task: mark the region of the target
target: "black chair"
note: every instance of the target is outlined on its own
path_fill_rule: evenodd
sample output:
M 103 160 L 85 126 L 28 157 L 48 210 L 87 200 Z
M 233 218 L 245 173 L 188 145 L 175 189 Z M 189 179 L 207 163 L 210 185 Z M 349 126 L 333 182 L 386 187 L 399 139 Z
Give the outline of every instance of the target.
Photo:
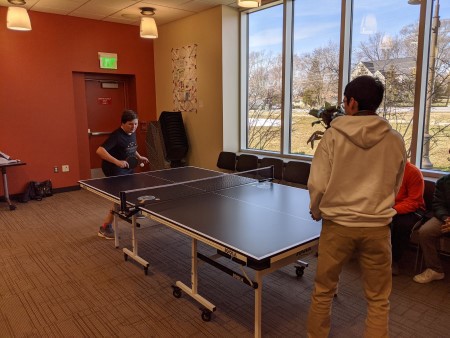
M 260 167 L 262 168 L 266 167 L 273 166 L 273 175 L 276 180 L 282 180 L 283 174 L 283 169 L 284 163 L 282 159 L 276 158 L 265 157 L 260 160 Z
M 217 164 L 217 168 L 233 171 L 237 170 L 236 169 L 236 157 L 237 159 L 236 153 L 232 152 L 223 151 L 219 153 Z
M 254 155 L 244 154 L 242 154 L 237 157 L 236 171 L 240 172 L 245 171 L 256 169 L 257 169 L 258 165 L 258 157 Z
M 308 180 L 310 172 L 310 168 L 311 164 L 308 162 L 294 161 L 290 161 L 286 163 L 283 175 L 283 180 L 290 183 L 300 184 L 306 187 Z

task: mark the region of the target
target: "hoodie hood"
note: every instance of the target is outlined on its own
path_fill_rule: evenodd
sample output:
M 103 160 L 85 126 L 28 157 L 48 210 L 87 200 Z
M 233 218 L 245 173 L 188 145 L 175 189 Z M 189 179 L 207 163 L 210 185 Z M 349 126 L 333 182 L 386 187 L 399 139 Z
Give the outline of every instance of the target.
M 335 118 L 332 122 L 330 126 L 342 134 L 354 144 L 359 147 L 365 149 L 371 148 L 380 142 L 392 128 L 388 122 L 383 118 L 377 115 L 363 116 L 346 116 L 348 115 Z

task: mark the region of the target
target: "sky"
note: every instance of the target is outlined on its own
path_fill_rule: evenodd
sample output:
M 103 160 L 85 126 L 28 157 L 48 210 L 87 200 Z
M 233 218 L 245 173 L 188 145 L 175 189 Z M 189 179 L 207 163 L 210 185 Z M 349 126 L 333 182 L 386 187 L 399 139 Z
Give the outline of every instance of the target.
M 330 40 L 339 44 L 341 4 L 339 0 L 295 0 L 294 5 L 294 53 L 300 54 L 328 44 Z M 368 38 L 370 34 L 362 34 L 363 18 L 366 25 L 365 33 L 378 32 L 392 36 L 397 35 L 401 28 L 409 24 L 417 23 L 419 19 L 420 5 L 409 5 L 407 0 L 354 0 L 354 27 L 353 44 L 357 45 Z M 251 51 L 269 50 L 276 54 L 281 53 L 282 37 L 283 9 L 282 5 L 278 5 L 271 8 L 250 14 L 250 27 L 249 32 L 250 40 L 250 47 Z M 450 19 L 450 0 L 440 0 L 440 19 Z M 370 23 L 377 23 L 370 28 Z

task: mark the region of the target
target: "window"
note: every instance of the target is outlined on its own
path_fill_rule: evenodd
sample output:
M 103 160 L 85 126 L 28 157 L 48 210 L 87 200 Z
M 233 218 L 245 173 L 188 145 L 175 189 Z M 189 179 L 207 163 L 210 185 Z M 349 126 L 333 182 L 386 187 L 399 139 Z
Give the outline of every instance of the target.
M 280 153 L 281 137 L 282 67 L 283 15 L 283 5 L 269 7 L 268 9 L 255 12 L 248 15 L 248 30 L 249 34 L 248 45 L 248 78 L 247 85 L 248 89 L 247 104 L 247 137 L 246 148 L 251 149 L 266 150 Z
M 385 94 L 384 99 L 378 111 L 379 115 L 385 117 L 396 130 L 403 136 L 407 150 L 411 149 L 416 75 L 418 28 L 420 6 L 413 6 L 408 4 L 408 0 L 401 1 L 397 0 L 381 0 L 375 3 L 369 0 L 353 0 L 353 16 L 350 79 L 367 74 L 378 78 L 385 84 Z M 401 18 L 397 13 L 402 13 Z
M 323 128 L 320 124 L 313 124 L 317 119 L 308 113 L 311 109 L 325 106 L 326 102 L 336 105 L 338 101 L 340 33 L 341 4 L 335 0 L 328 0 L 324 1 L 294 1 L 292 77 L 292 96 L 290 134 L 290 154 L 303 154 L 312 155 L 314 150 L 307 142 L 312 133 Z
M 344 0 L 340 1 L 334 0 L 285 0 L 273 3 L 242 15 L 243 29 L 243 66 L 242 100 L 245 104 L 242 113 L 241 147 L 243 151 L 262 152 L 273 152 L 285 157 L 311 158 L 315 149 L 307 141 L 314 132 L 324 131 L 324 127 L 309 111 L 328 105 L 336 105 L 340 102 L 345 84 L 357 75 L 368 74 L 378 77 L 386 85 L 385 97 L 377 113 L 389 120 L 393 127 L 403 135 L 410 160 L 431 174 L 450 171 L 450 1 L 434 0 L 421 4 L 419 0 Z
M 443 171 L 450 171 L 450 158 L 449 154 L 450 144 L 450 106 L 449 104 L 450 94 L 450 1 L 434 0 L 428 14 L 426 28 L 425 32 L 429 42 L 424 58 L 429 63 L 424 66 L 427 75 L 426 84 L 426 97 L 423 118 L 421 122 L 423 125 L 423 133 L 420 135 L 422 148 L 421 151 L 422 156 L 419 158 L 422 168 Z

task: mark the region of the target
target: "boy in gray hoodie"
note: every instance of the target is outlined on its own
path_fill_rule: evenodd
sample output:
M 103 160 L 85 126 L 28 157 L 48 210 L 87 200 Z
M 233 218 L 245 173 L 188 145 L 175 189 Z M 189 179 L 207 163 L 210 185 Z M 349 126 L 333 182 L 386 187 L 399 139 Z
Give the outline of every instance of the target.
M 368 306 L 365 330 L 365 337 L 388 337 L 389 299 L 392 285 L 391 260 L 390 223 L 396 212 L 393 207 L 397 193 L 401 185 L 406 161 L 406 152 L 403 139 L 397 131 L 393 130 L 388 121 L 375 113 L 383 99 L 384 87 L 380 81 L 370 76 L 361 76 L 348 83 L 345 89 L 343 102 L 346 115 L 335 119 L 325 133 L 314 155 L 308 185 L 310 196 L 310 211 L 313 219 L 322 221 L 322 225 L 315 283 L 307 325 L 308 337 L 327 337 L 330 329 L 330 318 L 332 301 L 343 265 L 355 252 L 361 268 L 363 285 Z

